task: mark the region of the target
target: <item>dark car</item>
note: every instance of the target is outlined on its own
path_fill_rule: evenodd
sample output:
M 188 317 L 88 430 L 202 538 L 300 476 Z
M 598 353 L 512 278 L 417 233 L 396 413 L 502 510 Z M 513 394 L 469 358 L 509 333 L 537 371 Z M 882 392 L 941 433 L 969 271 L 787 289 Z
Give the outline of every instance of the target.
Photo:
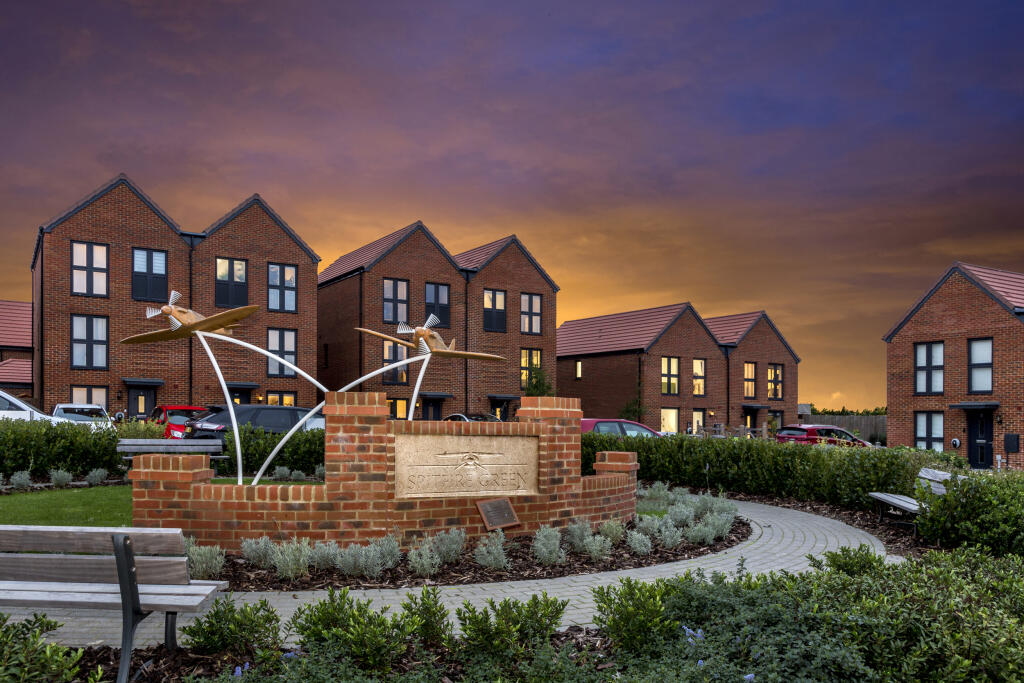
M 474 413 L 470 414 L 456 413 L 457 414 L 452 414 L 444 418 L 444 421 L 480 422 L 500 422 L 503 421 L 493 414 L 486 414 Z
M 591 432 L 621 436 L 637 436 L 658 438 L 662 435 L 642 424 L 633 421 L 622 419 L 595 419 L 583 418 L 581 422 L 581 433 Z
M 277 433 L 286 433 L 310 410 L 306 408 L 287 406 L 273 406 L 257 404 L 235 405 L 234 410 L 239 427 L 248 423 L 255 427 L 262 427 L 266 432 Z M 218 438 L 223 442 L 231 428 L 230 414 L 226 406 L 211 406 L 204 412 L 185 423 L 184 438 Z M 303 426 L 309 428 L 317 419 L 316 415 Z M 323 426 L 322 423 L 313 426 Z
M 870 443 L 859 438 L 840 428 L 833 425 L 794 424 L 785 426 L 777 431 L 776 440 L 781 443 L 791 442 L 807 444 L 818 444 L 872 447 Z

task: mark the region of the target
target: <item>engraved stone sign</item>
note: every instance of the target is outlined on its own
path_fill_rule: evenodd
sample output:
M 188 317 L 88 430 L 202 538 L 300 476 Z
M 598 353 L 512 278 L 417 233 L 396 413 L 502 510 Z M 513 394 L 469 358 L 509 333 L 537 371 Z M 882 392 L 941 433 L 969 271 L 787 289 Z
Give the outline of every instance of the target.
M 404 434 L 395 436 L 396 498 L 470 497 L 498 495 L 528 495 L 537 493 L 538 438 L 534 436 L 507 436 L 412 434 Z

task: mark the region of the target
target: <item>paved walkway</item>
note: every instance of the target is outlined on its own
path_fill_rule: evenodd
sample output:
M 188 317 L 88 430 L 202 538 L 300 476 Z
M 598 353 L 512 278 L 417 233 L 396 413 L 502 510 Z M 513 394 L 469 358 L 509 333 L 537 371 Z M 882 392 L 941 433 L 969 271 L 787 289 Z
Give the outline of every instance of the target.
M 570 601 L 562 625 L 591 624 L 594 611 L 591 589 L 596 586 L 612 584 L 625 577 L 647 580 L 674 576 L 699 567 L 707 572 L 719 571 L 729 573 L 736 570 L 738 561 L 744 557 L 747 572 L 762 573 L 774 570 L 802 571 L 808 568 L 807 554 L 816 555 L 845 546 L 870 545 L 878 554 L 885 555 L 884 545 L 874 536 L 838 521 L 785 508 L 736 501 L 741 516 L 750 522 L 753 532 L 747 541 L 717 554 L 650 567 L 548 579 L 441 587 L 444 602 L 451 612 L 465 600 L 480 606 L 489 598 L 502 599 L 506 597 L 524 598 L 539 592 Z M 50 635 L 51 640 L 74 646 L 109 644 L 117 647 L 120 643 L 121 620 L 119 611 L 51 609 L 46 614 L 65 625 Z M 265 598 L 276 608 L 284 623 L 300 605 L 323 598 L 327 591 L 297 591 L 293 592 L 252 592 L 235 594 L 241 601 L 252 602 Z M 351 591 L 358 598 L 372 598 L 375 604 L 397 606 L 412 589 L 376 589 Z M 136 642 L 142 646 L 162 641 L 163 615 L 153 615 L 139 625 Z M 11 610 L 12 616 L 27 616 L 32 610 Z M 179 626 L 192 620 L 188 616 L 180 615 Z

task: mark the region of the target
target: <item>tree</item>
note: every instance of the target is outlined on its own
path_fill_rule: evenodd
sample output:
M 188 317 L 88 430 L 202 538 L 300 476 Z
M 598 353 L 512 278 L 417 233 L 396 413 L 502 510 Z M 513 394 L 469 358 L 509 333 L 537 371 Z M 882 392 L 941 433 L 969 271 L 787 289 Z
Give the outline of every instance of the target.
M 531 366 L 527 385 L 524 391 L 525 396 L 554 396 L 554 389 L 545 372 L 542 368 L 535 366 Z
M 619 418 L 639 422 L 643 422 L 644 413 L 642 403 L 640 397 L 638 396 L 627 403 L 622 409 L 619 414 Z

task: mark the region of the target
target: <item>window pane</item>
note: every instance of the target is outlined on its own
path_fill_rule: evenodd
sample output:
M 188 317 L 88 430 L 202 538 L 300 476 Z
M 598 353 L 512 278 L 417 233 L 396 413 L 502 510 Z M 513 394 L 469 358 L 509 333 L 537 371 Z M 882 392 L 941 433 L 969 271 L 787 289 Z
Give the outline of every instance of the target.
M 920 370 L 916 372 L 915 387 L 915 391 L 918 393 L 923 393 L 927 391 L 927 371 Z
M 72 248 L 73 250 L 73 265 L 78 266 L 87 266 L 87 249 L 88 245 L 80 243 L 74 243 Z
M 294 330 L 284 331 L 284 351 L 295 351 L 296 345 L 296 334 Z
M 407 282 L 403 281 L 399 281 L 396 283 L 397 287 L 397 298 L 401 300 L 407 300 Z
M 280 405 L 280 395 L 276 392 L 270 392 L 267 396 L 267 405 Z
M 91 403 L 97 404 L 106 409 L 107 405 L 107 391 L 105 387 L 94 387 L 92 391 Z
M 284 269 L 285 278 L 284 276 L 284 282 L 287 287 L 296 287 L 296 268 L 293 266 L 286 266 Z
M 505 292 L 501 291 L 495 292 L 495 307 L 500 310 L 505 310 Z
M 992 391 L 992 368 L 975 368 L 971 370 L 971 385 L 970 389 L 973 391 Z
M 692 418 L 692 423 L 694 431 L 696 431 L 704 426 L 704 410 L 698 411 L 693 411 Z
M 92 267 L 99 268 L 105 269 L 107 266 L 107 247 L 104 245 L 92 245 L 93 257 Z
M 268 350 L 273 351 L 279 350 L 279 336 L 276 330 L 268 330 Z
M 288 311 L 296 311 L 296 294 L 294 290 L 285 290 L 285 304 L 284 308 Z
M 916 448 L 921 449 L 926 449 L 927 445 L 925 441 L 919 440 L 916 443 Z
M 166 254 L 163 252 L 153 252 L 152 261 L 153 259 L 153 274 L 160 275 L 166 274 Z
M 532 333 L 536 334 L 540 334 L 541 330 L 540 329 L 540 315 L 532 317 Z
M 71 401 L 74 403 L 88 403 L 88 388 L 84 387 L 72 387 L 71 394 Z
M 107 320 L 106 318 L 93 318 L 93 339 L 97 341 L 102 341 L 106 340 Z
M 931 417 L 931 432 L 930 436 L 934 438 L 943 438 L 944 420 L 944 413 L 933 413 Z
M 520 304 L 521 306 L 521 310 L 526 311 L 530 311 L 530 297 L 525 294 L 521 294 L 521 300 Z
M 237 282 L 242 283 L 246 281 L 246 262 L 242 261 L 234 261 L 234 281 Z
M 93 356 L 92 361 L 92 366 L 102 367 L 106 366 L 106 344 L 94 344 L 92 347 Z
M 72 335 L 73 339 L 87 339 L 88 320 L 85 316 L 72 316 Z
M 391 302 L 384 302 L 383 307 L 383 316 L 385 321 L 390 321 L 394 320 L 393 305 Z
M 438 288 L 438 302 L 442 305 L 448 305 L 449 291 L 449 287 L 446 285 Z
M 401 322 L 402 321 L 408 321 L 407 308 L 407 304 L 403 303 L 397 304 L 397 320 Z
M 932 392 L 943 392 L 944 370 L 936 370 L 932 372 Z
M 87 345 L 83 343 L 75 343 L 72 347 L 72 364 L 78 366 L 83 366 L 87 365 L 87 355 L 86 353 Z
M 280 267 L 277 265 L 269 265 L 268 272 L 268 284 L 271 286 L 280 286 Z
M 226 259 L 218 258 L 216 261 L 216 279 L 225 281 L 229 279 L 229 261 Z
M 699 376 L 704 376 L 705 361 L 700 359 L 693 359 L 693 374 Z
M 280 374 L 281 367 L 279 362 L 272 359 L 268 359 L 268 374 L 274 375 Z
M 915 427 L 915 434 L 919 437 L 927 436 L 927 414 L 923 413 L 917 413 L 915 417 L 916 422 Z
M 932 349 L 932 356 L 931 361 L 932 365 L 943 365 L 944 361 L 944 344 L 940 342 L 941 343 L 935 343 L 931 345 Z
M 268 307 L 273 310 L 280 309 L 280 289 L 268 289 Z
M 973 364 L 986 364 L 992 362 L 992 340 L 976 340 L 970 342 L 970 358 L 969 362 Z
M 283 405 L 288 406 L 295 406 L 295 394 L 287 393 L 282 396 L 283 400 Z
M 425 288 L 425 300 L 427 304 L 433 304 L 435 301 L 435 296 L 436 286 L 427 284 Z
M 101 295 L 106 295 L 107 291 L 106 282 L 106 271 L 93 271 L 93 289 L 92 294 Z
M 136 272 L 143 273 L 148 272 L 148 268 L 147 251 L 140 249 L 133 249 L 133 271 Z
M 671 371 L 674 376 L 679 373 L 679 358 L 671 358 Z
M 678 409 L 661 409 L 661 426 L 660 431 L 667 432 L 678 432 Z
M 484 307 L 489 309 L 494 307 L 494 296 L 492 290 L 484 290 Z
M 87 293 L 87 271 L 83 270 L 73 270 L 73 292 L 78 293 Z
M 525 333 L 530 331 L 530 316 L 526 313 L 521 313 L 521 332 Z

